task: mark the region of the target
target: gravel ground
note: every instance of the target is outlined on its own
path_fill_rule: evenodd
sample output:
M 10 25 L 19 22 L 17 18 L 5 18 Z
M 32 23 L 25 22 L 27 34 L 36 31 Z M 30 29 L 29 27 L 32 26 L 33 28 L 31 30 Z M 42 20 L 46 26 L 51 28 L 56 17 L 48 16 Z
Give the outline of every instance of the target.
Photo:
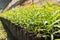
M 1 20 L 0 23 L 0 40 L 6 40 L 7 36 L 7 34 L 3 27 L 2 23 L 1 25 Z

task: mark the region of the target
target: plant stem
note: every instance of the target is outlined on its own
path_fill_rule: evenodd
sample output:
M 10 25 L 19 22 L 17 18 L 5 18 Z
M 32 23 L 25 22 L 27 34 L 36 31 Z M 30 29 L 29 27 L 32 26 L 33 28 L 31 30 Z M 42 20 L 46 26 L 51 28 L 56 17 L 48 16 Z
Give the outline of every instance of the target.
M 55 39 L 53 38 L 53 34 L 51 34 L 51 40 Z

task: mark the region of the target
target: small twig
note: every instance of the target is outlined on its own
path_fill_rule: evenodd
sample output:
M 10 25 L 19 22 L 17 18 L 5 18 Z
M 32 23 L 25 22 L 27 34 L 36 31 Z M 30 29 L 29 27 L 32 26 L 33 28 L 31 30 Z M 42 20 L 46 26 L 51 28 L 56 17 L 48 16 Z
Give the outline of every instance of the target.
M 57 20 L 51 24 L 51 26 L 60 21 L 60 19 Z
M 56 30 L 53 34 L 59 33 L 60 31 L 59 29 L 57 32 Z
M 60 28 L 60 26 L 58 25 L 54 25 L 54 27 L 56 27 Z

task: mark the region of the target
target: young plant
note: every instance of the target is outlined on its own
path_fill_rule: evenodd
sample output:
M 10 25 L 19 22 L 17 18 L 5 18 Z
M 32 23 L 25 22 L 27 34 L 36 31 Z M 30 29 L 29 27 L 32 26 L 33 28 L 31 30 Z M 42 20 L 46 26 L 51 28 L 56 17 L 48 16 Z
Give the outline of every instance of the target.
M 45 38 L 49 36 L 50 38 L 51 36 L 51 40 L 53 40 L 53 35 L 56 33 L 60 32 L 60 28 L 59 30 L 60 26 L 58 25 L 60 25 L 59 21 L 60 23 L 60 7 L 58 6 L 52 7 L 47 5 L 45 6 L 46 5 L 38 7 L 36 6 L 24 7 L 23 9 L 23 7 L 16 9 L 7 11 L 1 14 L 0 17 L 2 17 L 11 21 L 11 22 L 16 24 L 17 25 L 18 25 L 23 28 L 27 30 L 28 32 L 32 30 L 32 32 L 36 33 L 36 35 L 41 34 L 43 38 L 44 36 Z M 57 26 L 58 30 L 56 31 L 55 27 L 56 28 Z

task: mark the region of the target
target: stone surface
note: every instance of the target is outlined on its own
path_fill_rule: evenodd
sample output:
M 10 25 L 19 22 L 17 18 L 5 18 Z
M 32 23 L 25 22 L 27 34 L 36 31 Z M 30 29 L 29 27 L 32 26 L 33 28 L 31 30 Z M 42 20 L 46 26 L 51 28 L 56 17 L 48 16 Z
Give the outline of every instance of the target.
M 0 0 L 0 12 L 5 8 L 10 1 L 11 0 Z
M 33 0 L 33 4 L 36 4 L 38 6 L 43 5 L 47 0 Z M 21 5 L 25 6 L 28 6 L 32 4 L 32 0 L 28 0 L 26 1 Z M 48 0 L 50 2 L 54 2 L 52 3 L 56 4 L 60 3 L 60 0 Z
M 16 3 L 16 1 L 19 1 L 19 0 L 12 0 L 12 1 L 11 0 L 0 0 L 0 13 L 5 8 L 6 10 L 9 9 L 11 7 L 11 5 L 16 5 L 17 6 L 15 3 Z M 22 3 L 22 5 L 21 6 L 28 6 L 31 5 L 33 3 L 37 5 L 41 5 L 44 4 L 44 2 L 46 2 L 46 0 L 33 0 L 33 2 L 32 2 L 32 0 L 28 0 Z M 54 4 L 57 4 L 60 3 L 60 0 L 49 0 L 50 2 L 54 2 Z M 11 1 L 11 2 L 10 1 Z M 8 4 L 9 4 L 9 5 Z M 8 5 L 8 6 L 7 6 Z
M 6 7 L 4 10 L 5 11 L 11 9 L 16 5 L 16 7 L 19 3 L 20 5 L 20 0 L 12 0 Z

